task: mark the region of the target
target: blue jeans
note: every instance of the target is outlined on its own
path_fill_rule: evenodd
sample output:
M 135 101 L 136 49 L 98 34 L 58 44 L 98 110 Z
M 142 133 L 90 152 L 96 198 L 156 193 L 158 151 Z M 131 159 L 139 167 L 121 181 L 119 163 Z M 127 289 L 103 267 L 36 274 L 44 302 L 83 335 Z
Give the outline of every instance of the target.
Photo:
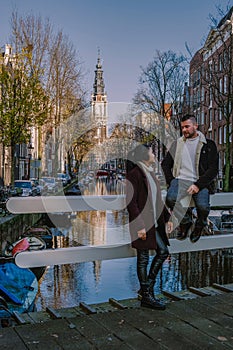
M 190 208 L 184 208 L 181 203 L 181 200 L 188 195 L 187 190 L 193 183 L 189 181 L 177 179 L 173 179 L 168 189 L 166 199 L 166 203 L 170 209 L 172 209 L 174 215 L 177 219 L 180 224 L 187 224 L 192 222 L 191 212 Z M 196 194 L 192 195 L 193 200 L 197 211 L 197 215 L 196 226 L 199 226 L 203 227 L 207 225 L 207 218 L 209 214 L 210 208 L 210 204 L 209 189 L 205 188 L 201 190 Z

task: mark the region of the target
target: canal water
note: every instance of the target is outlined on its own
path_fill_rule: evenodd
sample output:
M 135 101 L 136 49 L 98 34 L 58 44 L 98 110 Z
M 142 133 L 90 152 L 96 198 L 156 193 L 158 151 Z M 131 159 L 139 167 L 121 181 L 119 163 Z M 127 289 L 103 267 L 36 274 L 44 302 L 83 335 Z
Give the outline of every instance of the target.
M 97 261 L 63 265 L 48 266 L 39 282 L 39 291 L 37 296 L 36 305 L 38 311 L 43 310 L 47 307 L 62 308 L 77 306 L 81 301 L 91 304 L 108 301 L 109 298 L 122 299 L 136 297 L 139 286 L 136 273 L 136 258 L 127 258 L 101 261 Z M 227 250 L 205 251 L 181 254 L 172 254 L 165 262 L 161 272 L 157 277 L 155 288 L 155 292 L 159 294 L 163 290 L 172 292 L 184 290 L 191 286 L 199 288 L 216 283 L 233 283 L 233 250 Z M 95 211 L 56 215 L 49 215 L 44 222 L 55 228 L 57 233 L 54 237 L 54 247 L 68 247 L 81 245 L 104 245 L 118 243 L 126 243 L 130 242 L 127 211 L 110 211 Z M 99 182 L 89 185 L 84 194 L 124 194 L 124 181 L 116 182 Z

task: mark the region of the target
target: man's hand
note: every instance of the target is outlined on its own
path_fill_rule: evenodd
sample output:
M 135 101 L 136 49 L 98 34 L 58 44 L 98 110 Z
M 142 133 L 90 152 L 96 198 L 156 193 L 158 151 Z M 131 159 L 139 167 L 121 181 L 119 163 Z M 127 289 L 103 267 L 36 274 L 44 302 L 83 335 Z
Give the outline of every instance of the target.
M 199 192 L 199 188 L 195 185 L 194 184 L 192 185 L 188 188 L 187 193 L 191 195 L 195 194 Z
M 143 239 L 141 240 L 146 240 L 146 231 L 147 230 L 143 229 L 137 232 L 138 236 L 138 238 Z

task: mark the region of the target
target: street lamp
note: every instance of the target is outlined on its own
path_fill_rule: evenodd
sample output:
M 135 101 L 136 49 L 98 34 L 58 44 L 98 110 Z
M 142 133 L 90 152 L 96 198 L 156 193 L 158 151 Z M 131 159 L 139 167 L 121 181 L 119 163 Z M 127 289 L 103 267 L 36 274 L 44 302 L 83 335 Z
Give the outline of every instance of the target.
M 28 150 L 28 181 L 30 178 L 30 165 L 31 161 L 32 151 L 34 148 L 30 142 L 27 148 Z

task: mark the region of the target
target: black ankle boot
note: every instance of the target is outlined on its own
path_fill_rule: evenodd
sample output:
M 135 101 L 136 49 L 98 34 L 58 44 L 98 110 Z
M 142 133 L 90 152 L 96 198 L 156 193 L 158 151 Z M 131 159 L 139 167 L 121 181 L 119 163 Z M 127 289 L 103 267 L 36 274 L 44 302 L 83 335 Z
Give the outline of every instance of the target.
M 149 279 L 148 281 L 149 287 L 148 287 L 149 289 L 148 290 L 150 295 L 155 299 L 154 290 L 155 280 Z M 140 288 L 137 293 L 138 295 L 138 300 L 142 300 L 143 292 L 143 288 Z
M 152 282 L 149 286 L 149 293 L 155 300 L 154 289 L 154 284 L 156 283 Z M 138 296 L 138 300 L 142 300 L 143 292 L 141 288 L 137 291 Z
M 150 294 L 148 290 L 147 292 L 143 292 L 141 302 L 141 306 L 153 309 L 161 310 L 165 310 L 166 306 L 161 302 L 160 301 L 153 298 L 151 294 Z
M 151 296 L 155 299 L 154 290 L 155 280 L 149 279 L 149 292 Z
M 141 287 L 137 292 L 138 296 L 138 300 L 141 300 L 142 298 L 142 293 L 143 295 Z

